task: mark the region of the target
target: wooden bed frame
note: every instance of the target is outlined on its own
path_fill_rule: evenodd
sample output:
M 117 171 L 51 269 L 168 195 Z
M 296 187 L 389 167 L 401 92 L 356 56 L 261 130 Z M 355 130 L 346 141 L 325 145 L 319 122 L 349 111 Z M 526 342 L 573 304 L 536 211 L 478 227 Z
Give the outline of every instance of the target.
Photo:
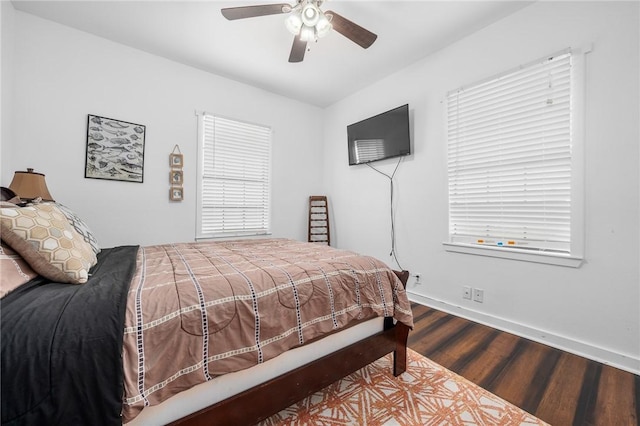
M 184 426 L 237 425 L 253 425 L 284 409 L 294 403 L 373 362 L 386 354 L 394 352 L 393 373 L 395 377 L 406 371 L 406 352 L 409 327 L 401 322 L 394 323 L 393 318 L 385 318 L 382 331 L 268 381 L 176 421 L 170 424 Z M 409 276 L 409 271 L 394 271 L 405 287 Z

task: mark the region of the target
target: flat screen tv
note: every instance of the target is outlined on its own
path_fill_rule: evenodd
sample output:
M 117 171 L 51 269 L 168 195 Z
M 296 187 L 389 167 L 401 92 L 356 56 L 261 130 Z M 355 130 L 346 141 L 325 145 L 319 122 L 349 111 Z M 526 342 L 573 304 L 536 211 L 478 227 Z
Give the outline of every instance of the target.
M 410 144 L 409 111 L 407 104 L 347 126 L 349 159 L 349 165 L 362 164 L 394 157 L 409 155 L 411 151 Z

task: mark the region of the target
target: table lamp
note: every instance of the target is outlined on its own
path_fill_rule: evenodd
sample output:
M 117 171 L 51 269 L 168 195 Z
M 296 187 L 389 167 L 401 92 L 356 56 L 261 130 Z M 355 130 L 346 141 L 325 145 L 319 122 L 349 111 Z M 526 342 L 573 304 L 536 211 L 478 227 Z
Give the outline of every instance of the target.
M 47 187 L 44 174 L 34 172 L 34 168 L 27 168 L 27 171 L 15 171 L 14 177 L 9 187 L 12 190 L 23 200 L 28 201 L 41 197 L 43 201 L 54 201 Z

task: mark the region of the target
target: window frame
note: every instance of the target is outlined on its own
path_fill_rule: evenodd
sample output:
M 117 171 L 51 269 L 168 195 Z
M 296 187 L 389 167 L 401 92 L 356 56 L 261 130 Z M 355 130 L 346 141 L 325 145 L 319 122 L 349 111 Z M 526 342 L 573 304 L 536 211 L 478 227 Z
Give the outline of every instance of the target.
M 195 237 L 196 241 L 210 239 L 220 239 L 238 237 L 256 237 L 260 236 L 271 235 L 272 218 L 271 215 L 272 191 L 272 162 L 273 140 L 273 129 L 269 126 L 261 124 L 252 123 L 207 112 L 203 112 L 196 111 L 197 121 L 197 189 L 196 224 Z M 205 157 L 204 153 L 205 135 L 205 116 L 210 116 L 215 120 L 216 118 L 233 122 L 262 128 L 268 130 L 269 134 L 269 143 L 267 159 L 268 172 L 266 178 L 267 189 L 265 193 L 267 200 L 265 204 L 266 214 L 266 226 L 258 230 L 234 230 L 206 233 L 203 229 L 203 209 L 204 205 L 203 201 L 203 197 L 205 174 Z
M 448 241 L 442 242 L 444 250 L 451 252 L 493 257 L 578 268 L 584 262 L 584 245 L 585 239 L 584 232 L 584 208 L 585 190 L 584 181 L 585 93 L 585 54 L 591 52 L 591 46 L 583 48 L 566 49 L 553 55 L 547 55 L 545 58 L 569 52 L 571 53 L 571 123 L 571 188 L 570 192 L 571 200 L 570 248 L 568 253 L 539 250 L 532 250 L 515 247 L 487 245 L 452 241 L 449 227 L 450 213 L 447 213 L 447 228 Z M 529 65 L 541 62 L 544 58 L 540 59 L 472 84 L 475 85 L 507 75 Z M 445 97 L 443 114 L 446 130 L 448 125 L 447 121 L 448 97 Z M 447 207 L 449 210 L 450 202 L 448 197 Z

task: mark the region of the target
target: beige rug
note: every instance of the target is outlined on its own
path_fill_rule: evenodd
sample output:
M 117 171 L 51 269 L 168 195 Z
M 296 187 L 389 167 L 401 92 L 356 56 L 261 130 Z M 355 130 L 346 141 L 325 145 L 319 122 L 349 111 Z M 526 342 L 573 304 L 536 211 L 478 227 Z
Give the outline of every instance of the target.
M 408 370 L 396 379 L 392 374 L 391 355 L 385 357 L 295 404 L 262 422 L 262 426 L 283 425 L 313 426 L 360 425 L 376 426 L 381 425 L 413 426 L 422 425 L 547 425 L 542 421 L 463 378 L 413 351 L 408 350 Z

